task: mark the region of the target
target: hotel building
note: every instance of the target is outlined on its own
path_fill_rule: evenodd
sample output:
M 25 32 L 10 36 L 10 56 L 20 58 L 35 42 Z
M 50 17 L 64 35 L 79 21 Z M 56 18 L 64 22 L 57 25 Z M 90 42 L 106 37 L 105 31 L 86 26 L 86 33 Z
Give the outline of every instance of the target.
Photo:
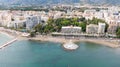
M 87 25 L 86 29 L 86 33 L 91 34 L 97 34 L 98 32 L 98 25 L 92 24 L 88 25 Z
M 38 16 L 30 16 L 26 18 L 26 29 L 30 30 L 31 29 L 36 25 L 41 22 L 40 21 L 39 19 L 41 18 L 38 18 Z
M 70 34 L 77 34 L 81 33 L 82 28 L 80 27 L 67 26 L 63 27 L 62 26 L 61 33 Z
M 100 34 L 104 34 L 105 32 L 105 28 L 106 24 L 104 23 L 99 23 L 98 26 L 99 26 L 98 29 L 98 33 Z

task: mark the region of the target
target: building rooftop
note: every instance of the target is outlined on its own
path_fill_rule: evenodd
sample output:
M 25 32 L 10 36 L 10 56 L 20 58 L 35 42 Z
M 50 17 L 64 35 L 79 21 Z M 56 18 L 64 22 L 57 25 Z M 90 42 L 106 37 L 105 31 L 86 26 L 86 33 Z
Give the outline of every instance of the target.
M 61 28 L 76 28 L 81 29 L 81 27 L 73 26 L 64 26 Z

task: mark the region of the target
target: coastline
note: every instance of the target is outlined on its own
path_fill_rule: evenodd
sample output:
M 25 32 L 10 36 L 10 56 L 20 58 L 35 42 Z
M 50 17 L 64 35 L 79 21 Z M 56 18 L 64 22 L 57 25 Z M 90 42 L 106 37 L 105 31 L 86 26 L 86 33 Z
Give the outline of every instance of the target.
M 118 43 L 114 41 L 113 43 L 112 40 L 109 39 L 100 39 L 98 38 L 98 39 L 92 39 L 92 38 L 91 39 L 87 39 L 87 38 L 79 38 L 79 39 L 73 39 L 73 38 L 72 39 L 67 39 L 63 37 L 42 36 L 42 35 L 38 35 L 36 37 L 30 37 L 31 38 L 23 37 L 19 35 L 21 34 L 21 32 L 14 31 L 16 33 L 15 35 L 13 33 L 11 33 L 11 30 L 7 30 L 5 29 L 4 30 L 2 29 L 0 31 L 1 34 L 4 34 L 10 37 L 10 38 L 16 38 L 17 36 L 18 40 L 35 40 L 35 41 L 49 41 L 49 42 L 58 42 L 58 43 L 64 44 L 70 41 L 70 40 L 72 40 L 72 42 L 76 43 L 76 42 L 92 42 L 92 43 L 100 44 L 101 45 L 107 46 L 112 48 L 119 48 L 120 47 L 120 45 L 118 45 Z M 13 31 L 13 30 L 12 31 Z
M 84 42 L 89 42 L 101 45 L 113 48 L 119 48 L 120 46 L 120 45 L 117 45 L 117 43 L 113 43 L 112 41 L 112 43 L 108 41 L 100 40 L 94 40 L 88 39 L 90 40 L 84 40 Z
M 6 35 L 11 38 L 15 38 L 16 37 L 6 32 L 0 31 L 0 34 L 2 34 Z
M 11 38 L 15 38 L 22 37 L 19 35 L 23 34 L 21 32 L 9 29 L 6 29 L 2 27 L 0 27 L 0 33 L 6 35 Z
M 71 40 L 73 40 L 71 41 L 75 43 L 78 42 L 89 42 L 94 43 L 105 46 L 113 48 L 119 48 L 120 46 L 120 45 L 117 45 L 117 42 L 112 43 L 114 42 L 110 42 L 109 38 L 108 40 L 102 39 L 103 40 L 97 39 L 67 39 L 58 37 L 46 36 L 38 36 L 40 37 L 36 36 L 38 37 L 28 38 L 28 40 L 42 41 L 46 41 L 55 42 L 59 43 L 64 44 L 70 41 Z

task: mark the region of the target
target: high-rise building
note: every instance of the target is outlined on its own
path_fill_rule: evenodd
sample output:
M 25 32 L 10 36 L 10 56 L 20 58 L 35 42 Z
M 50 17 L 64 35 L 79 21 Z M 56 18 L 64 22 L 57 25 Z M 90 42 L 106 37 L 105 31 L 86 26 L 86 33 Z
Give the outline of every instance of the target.
M 110 34 L 115 34 L 118 27 L 118 23 L 114 22 L 110 22 L 109 24 L 108 31 L 106 31 Z
M 28 18 L 27 16 L 26 23 L 26 29 L 30 30 L 31 29 L 40 22 L 39 21 L 39 20 L 37 16 L 29 16 Z
M 88 25 L 87 25 L 86 29 L 86 33 L 91 34 L 97 34 L 98 32 L 98 25 L 92 24 Z
M 98 26 L 98 33 L 101 34 L 105 33 L 105 25 L 107 24 L 103 23 L 99 23 Z

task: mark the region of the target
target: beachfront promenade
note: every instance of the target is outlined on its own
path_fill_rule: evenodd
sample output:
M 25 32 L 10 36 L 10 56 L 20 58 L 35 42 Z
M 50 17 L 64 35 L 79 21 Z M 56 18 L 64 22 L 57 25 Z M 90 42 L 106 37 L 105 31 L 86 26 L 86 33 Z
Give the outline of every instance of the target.
M 17 38 L 15 38 L 11 40 L 0 46 L 0 49 L 2 49 L 7 46 L 11 44 L 16 41 L 17 41 Z

